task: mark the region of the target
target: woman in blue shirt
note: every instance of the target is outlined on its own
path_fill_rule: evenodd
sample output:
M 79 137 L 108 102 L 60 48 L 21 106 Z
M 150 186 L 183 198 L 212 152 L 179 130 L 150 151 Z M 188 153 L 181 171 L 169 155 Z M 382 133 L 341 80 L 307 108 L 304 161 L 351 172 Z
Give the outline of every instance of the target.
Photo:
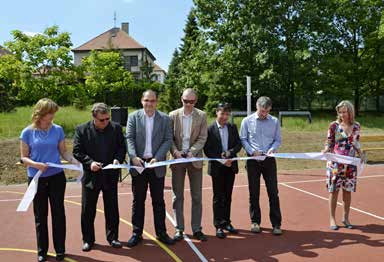
M 62 127 L 53 123 L 54 116 L 58 109 L 58 104 L 47 98 L 43 98 L 38 101 L 33 110 L 32 117 L 32 124 L 25 128 L 20 135 L 20 143 L 21 161 L 28 167 L 27 171 L 28 175 L 28 182 L 29 184 L 39 170 L 42 171 L 38 184 L 38 189 L 33 201 L 34 207 L 35 224 L 37 237 L 38 261 L 46 261 L 48 249 L 48 227 L 47 223 L 48 209 L 48 200 L 50 204 L 52 219 L 52 226 L 54 247 L 56 252 L 56 260 L 60 261 L 64 259 L 65 253 L 66 222 L 64 204 L 64 197 L 66 185 L 66 180 L 64 172 L 61 168 L 48 167 L 47 162 L 60 164 L 60 156 L 64 159 L 74 164 L 80 164 L 66 149 L 64 133 Z

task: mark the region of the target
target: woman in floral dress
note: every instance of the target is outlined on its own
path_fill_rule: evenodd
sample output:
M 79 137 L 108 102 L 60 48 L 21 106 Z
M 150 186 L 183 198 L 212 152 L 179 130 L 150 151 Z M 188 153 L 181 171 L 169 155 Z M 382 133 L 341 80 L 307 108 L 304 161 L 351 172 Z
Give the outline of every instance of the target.
M 327 152 L 354 157 L 355 157 L 356 153 L 361 157 L 360 142 L 359 144 L 360 130 L 360 124 L 355 121 L 355 117 L 354 108 L 351 102 L 347 101 L 342 101 L 336 106 L 337 116 L 337 120 L 331 123 L 329 127 L 326 145 L 323 153 Z M 329 194 L 330 228 L 333 230 L 338 230 L 338 226 L 336 223 L 335 216 L 338 194 L 340 188 L 342 189 L 343 207 L 343 213 L 342 222 L 346 228 L 352 229 L 353 227 L 349 220 L 349 214 L 351 202 L 351 192 L 356 192 L 357 174 L 357 166 L 341 164 L 336 162 L 328 161 L 327 164 L 327 187 Z

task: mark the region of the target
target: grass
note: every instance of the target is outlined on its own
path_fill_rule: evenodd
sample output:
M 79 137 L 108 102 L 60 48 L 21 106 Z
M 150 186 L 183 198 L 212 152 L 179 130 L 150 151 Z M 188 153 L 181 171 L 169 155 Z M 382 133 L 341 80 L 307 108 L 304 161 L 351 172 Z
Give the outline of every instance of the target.
M 31 115 L 32 109 L 31 107 L 18 107 L 14 112 L 8 113 L 0 113 L 0 117 L 2 120 L 0 126 L 0 139 L 12 138 L 19 137 L 21 132 L 26 126 L 30 124 Z M 78 124 L 86 121 L 91 119 L 90 112 L 90 107 L 85 110 L 78 110 L 73 107 L 62 107 L 57 113 L 54 121 L 63 127 L 67 136 L 72 136 L 75 128 Z
M 14 166 L 19 159 L 19 153 L 18 138 L 22 129 L 30 123 L 31 107 L 19 107 L 15 112 L 9 113 L 0 113 L 0 184 L 6 184 L 21 183 L 26 181 L 25 168 L 21 166 Z M 279 152 L 319 152 L 323 147 L 329 123 L 334 119 L 334 114 L 321 112 L 313 114 L 313 120 L 312 124 L 308 124 L 306 119 L 301 117 L 287 117 L 283 119 L 282 136 L 282 145 Z M 90 120 L 90 108 L 84 111 L 77 110 L 73 107 L 62 107 L 56 115 L 55 122 L 64 128 L 67 138 L 66 142 L 69 150 L 72 151 L 72 136 L 76 125 Z M 356 119 L 362 124 L 362 136 L 367 135 L 384 135 L 384 114 L 371 113 L 369 114 L 363 114 Z M 278 159 L 278 166 L 279 170 L 297 170 L 317 168 L 324 168 L 324 162 L 320 161 L 302 160 L 290 160 Z M 383 161 L 383 152 L 370 152 L 368 156 L 370 162 L 376 162 Z M 374 143 L 363 143 L 363 147 L 384 147 L 384 143 Z M 237 117 L 233 121 L 240 127 L 242 117 Z M 69 178 L 77 176 L 77 172 L 66 172 Z M 240 163 L 241 170 L 244 171 L 243 167 L 245 163 Z M 208 121 L 210 123 L 215 119 L 211 117 Z M 134 109 L 130 108 L 128 112 L 133 112 Z M 244 155 L 243 150 L 239 155 Z

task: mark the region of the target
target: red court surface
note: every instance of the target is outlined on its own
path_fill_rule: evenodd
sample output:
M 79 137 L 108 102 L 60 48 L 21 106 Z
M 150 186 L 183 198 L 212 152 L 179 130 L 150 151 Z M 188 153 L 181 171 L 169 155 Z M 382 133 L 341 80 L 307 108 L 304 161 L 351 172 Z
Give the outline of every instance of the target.
M 248 191 L 246 175 L 238 175 L 235 184 L 232 207 L 232 224 L 241 231 L 239 235 L 230 235 L 225 239 L 216 239 L 212 215 L 212 195 L 211 180 L 209 176 L 204 176 L 203 200 L 203 230 L 208 236 L 208 241 L 201 243 L 194 240 L 188 245 L 188 239 L 167 247 L 154 240 L 154 232 L 151 199 L 149 193 L 147 199 L 144 241 L 135 248 L 114 249 L 107 244 L 105 236 L 102 198 L 99 199 L 99 208 L 96 220 L 96 246 L 90 253 L 81 252 L 80 209 L 80 185 L 73 183 L 67 183 L 66 200 L 67 230 L 67 261 L 87 261 L 91 262 L 114 261 L 288 261 L 384 261 L 384 209 L 383 205 L 384 173 L 384 166 L 370 166 L 365 169 L 363 176 L 359 177 L 357 192 L 352 195 L 351 222 L 355 225 L 355 229 L 349 230 L 342 227 L 337 231 L 329 230 L 327 194 L 324 181 L 324 170 L 288 171 L 279 173 L 279 188 L 283 222 L 282 227 L 285 233 L 281 236 L 272 236 L 268 214 L 268 200 L 264 184 L 261 191 L 262 223 L 263 231 L 260 235 L 249 232 L 250 224 L 248 209 Z M 36 245 L 32 207 L 25 213 L 17 213 L 16 208 L 27 185 L 0 186 L 0 234 L 0 261 L 36 261 Z M 131 234 L 131 213 L 132 195 L 128 178 L 119 188 L 120 226 L 120 239 L 125 245 Z M 167 211 L 170 215 L 167 221 L 168 233 L 173 236 L 174 230 L 169 218 L 173 219 L 172 206 L 171 179 L 166 177 L 166 190 L 165 195 Z M 190 235 L 190 202 L 189 191 L 185 190 L 185 209 L 186 233 Z M 337 217 L 341 220 L 341 206 L 337 206 Z M 50 240 L 50 251 L 54 254 L 52 240 Z M 55 261 L 54 257 L 50 257 L 49 261 Z

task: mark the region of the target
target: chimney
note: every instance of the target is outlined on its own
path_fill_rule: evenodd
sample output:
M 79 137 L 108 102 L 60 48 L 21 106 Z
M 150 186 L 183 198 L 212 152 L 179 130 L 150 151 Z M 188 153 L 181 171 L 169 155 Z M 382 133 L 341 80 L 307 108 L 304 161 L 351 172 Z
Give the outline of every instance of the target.
M 125 22 L 121 24 L 121 27 L 122 31 L 126 32 L 129 36 L 129 23 L 127 22 Z

